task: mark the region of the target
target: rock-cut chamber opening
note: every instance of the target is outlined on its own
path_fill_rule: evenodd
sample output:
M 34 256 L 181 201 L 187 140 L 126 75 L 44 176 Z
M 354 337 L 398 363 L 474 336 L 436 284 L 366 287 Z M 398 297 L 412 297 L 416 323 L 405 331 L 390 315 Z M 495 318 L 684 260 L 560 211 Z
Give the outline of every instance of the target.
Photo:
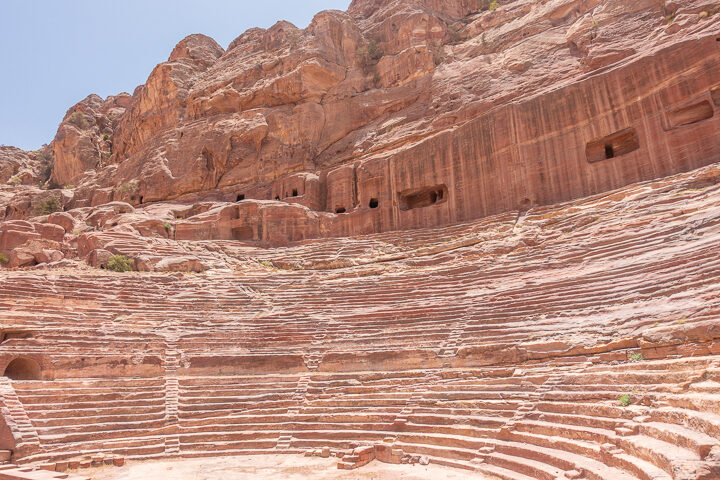
M 640 148 L 639 139 L 637 132 L 634 128 L 627 128 L 605 137 L 588 142 L 586 149 L 587 162 L 593 163 L 615 158 L 628 154 Z
M 27 358 L 16 358 L 9 363 L 6 368 L 3 375 L 13 380 L 41 380 L 41 367 L 37 361 Z
M 399 193 L 399 204 L 401 210 L 408 210 L 426 207 L 436 204 L 445 202 L 447 198 L 447 187 L 443 184 L 416 189 L 407 190 Z

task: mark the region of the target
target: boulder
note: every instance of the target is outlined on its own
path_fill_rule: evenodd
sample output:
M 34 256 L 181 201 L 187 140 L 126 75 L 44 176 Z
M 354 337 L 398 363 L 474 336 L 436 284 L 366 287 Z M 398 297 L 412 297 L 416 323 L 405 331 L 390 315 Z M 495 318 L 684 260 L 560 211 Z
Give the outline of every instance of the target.
M 33 255 L 37 264 L 46 263 L 51 263 L 56 262 L 63 259 L 64 255 L 61 251 L 52 249 L 43 249 Z
M 74 229 L 75 221 L 74 217 L 68 213 L 64 212 L 57 212 L 48 216 L 47 221 L 48 223 L 58 225 L 62 227 L 68 234 L 72 233 Z
M 17 248 L 12 250 L 9 256 L 9 260 L 8 267 L 14 268 L 33 265 L 36 263 L 35 255 L 30 251 L 26 249 L 21 248 Z
M 105 266 L 114 254 L 109 251 L 101 248 L 97 248 L 92 250 L 91 250 L 86 259 L 87 263 L 92 266 L 98 268 Z
M 209 268 L 202 262 L 196 258 L 192 257 L 167 257 L 157 262 L 154 266 L 154 271 L 173 272 L 203 272 Z

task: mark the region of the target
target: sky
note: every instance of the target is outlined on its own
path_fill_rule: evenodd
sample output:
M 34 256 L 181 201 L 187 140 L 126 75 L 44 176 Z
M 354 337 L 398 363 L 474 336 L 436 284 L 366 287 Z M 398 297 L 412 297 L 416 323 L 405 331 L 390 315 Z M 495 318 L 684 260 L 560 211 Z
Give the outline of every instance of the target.
M 0 145 L 12 145 L 27 150 L 34 150 L 51 141 L 67 109 L 93 92 L 103 97 L 123 92 L 132 93 L 136 86 L 143 84 L 156 64 L 166 61 L 175 44 L 189 34 L 200 33 L 210 36 L 224 47 L 248 28 L 269 27 L 280 20 L 287 20 L 301 28 L 306 27 L 317 12 L 328 9 L 347 10 L 350 0 L 73 0 L 0 0 Z

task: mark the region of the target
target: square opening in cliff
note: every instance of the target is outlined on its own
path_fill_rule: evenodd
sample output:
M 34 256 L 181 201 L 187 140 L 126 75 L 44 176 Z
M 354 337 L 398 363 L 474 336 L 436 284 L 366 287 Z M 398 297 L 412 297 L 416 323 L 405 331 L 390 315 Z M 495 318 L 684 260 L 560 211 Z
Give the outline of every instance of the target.
M 447 186 L 443 184 L 433 186 L 406 190 L 399 193 L 399 198 L 400 210 L 404 211 L 418 208 L 422 208 L 445 202 L 447 198 Z
M 640 148 L 639 138 L 637 132 L 634 128 L 628 128 L 602 138 L 588 142 L 586 149 L 586 155 L 588 163 L 593 163 L 616 158 L 634 152 Z

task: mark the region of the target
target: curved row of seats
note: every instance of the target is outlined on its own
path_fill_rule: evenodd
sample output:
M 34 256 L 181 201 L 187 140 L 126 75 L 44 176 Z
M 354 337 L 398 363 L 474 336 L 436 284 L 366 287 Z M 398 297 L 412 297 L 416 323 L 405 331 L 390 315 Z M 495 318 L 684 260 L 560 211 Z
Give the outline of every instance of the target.
M 134 458 L 151 458 L 166 455 L 165 438 L 172 433 L 179 441 L 178 455 L 186 456 L 267 453 L 290 453 L 327 446 L 342 452 L 362 444 L 387 442 L 409 454 L 425 455 L 433 462 L 484 472 L 514 480 L 530 478 L 559 479 L 567 472 L 578 472 L 583 476 L 569 478 L 646 480 L 698 478 L 703 469 L 720 467 L 707 461 L 720 452 L 720 414 L 716 411 L 720 393 L 720 363 L 716 356 L 683 359 L 628 362 L 613 365 L 598 363 L 529 367 L 521 371 L 495 368 L 462 370 L 330 374 L 199 377 L 179 377 L 179 419 L 172 423 L 166 414 L 163 389 L 158 380 L 139 379 L 44 382 L 13 382 L 16 390 L 44 445 L 43 458 L 63 459 L 84 452 L 118 453 Z M 627 405 L 621 402 L 623 394 L 628 396 Z
M 42 452 L 25 460 L 70 458 L 80 452 L 109 452 L 140 458 L 180 455 L 287 453 L 328 446 L 342 452 L 360 444 L 382 442 L 411 455 L 512 480 L 543 479 L 691 479 L 714 474 L 720 434 L 719 320 L 720 310 L 720 182 L 713 166 L 661 182 L 649 182 L 574 203 L 507 214 L 446 228 L 317 241 L 266 251 L 229 242 L 215 242 L 214 254 L 257 259 L 244 271 L 215 270 L 202 275 L 21 272 L 10 272 L 0 280 L 0 306 L 3 323 L 0 357 L 33 356 L 43 358 L 46 380 L 11 383 L 40 440 Z M 127 373 L 97 379 L 100 365 Z M 355 266 L 326 268 L 340 255 Z

